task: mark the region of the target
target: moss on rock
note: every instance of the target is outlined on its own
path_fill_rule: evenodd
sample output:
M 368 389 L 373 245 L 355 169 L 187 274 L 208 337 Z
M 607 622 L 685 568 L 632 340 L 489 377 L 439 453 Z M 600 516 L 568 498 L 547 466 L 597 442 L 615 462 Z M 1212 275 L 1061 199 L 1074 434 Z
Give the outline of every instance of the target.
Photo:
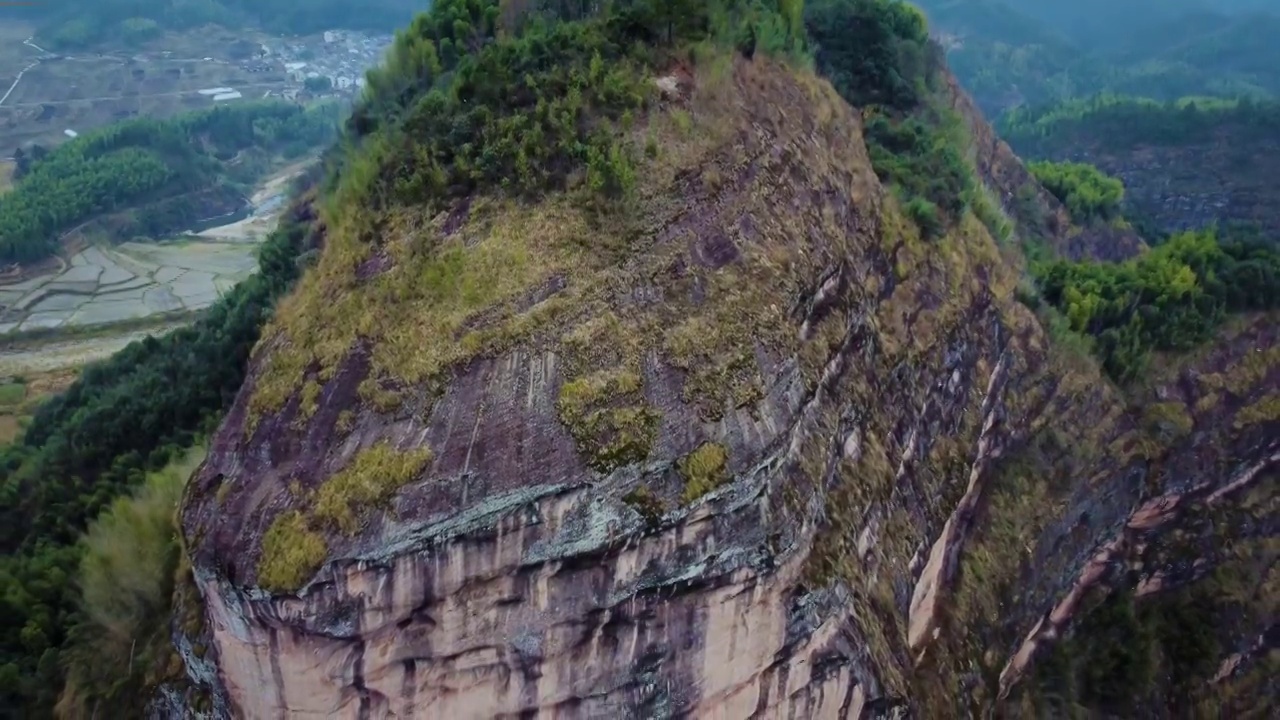
M 358 453 L 347 467 L 327 479 L 319 488 L 316 499 L 315 513 L 317 520 L 334 524 L 348 535 L 356 532 L 366 513 L 389 499 L 397 490 L 417 476 L 431 460 L 432 452 L 425 447 L 403 452 L 397 451 L 388 442 L 382 442 Z
M 728 455 L 725 447 L 717 443 L 704 443 L 677 462 L 677 468 L 685 482 L 682 500 L 687 504 L 695 501 L 718 488 L 730 479 L 727 464 Z
M 258 584 L 265 589 L 275 592 L 290 592 L 296 590 L 319 569 L 327 556 L 328 548 L 323 536 L 309 527 L 306 517 L 301 511 L 294 510 L 282 514 L 275 519 L 263 538 L 261 557 L 258 564 Z

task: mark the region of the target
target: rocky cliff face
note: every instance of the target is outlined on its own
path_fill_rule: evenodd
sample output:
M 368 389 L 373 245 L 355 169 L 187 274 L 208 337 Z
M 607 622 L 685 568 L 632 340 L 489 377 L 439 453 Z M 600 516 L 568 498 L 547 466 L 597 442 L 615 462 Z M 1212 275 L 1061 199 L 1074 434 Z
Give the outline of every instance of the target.
M 210 648 L 187 669 L 211 690 L 215 717 L 652 717 L 787 718 L 944 717 L 995 705 L 1017 715 L 1033 660 L 1066 631 L 1084 596 L 1133 563 L 1154 593 L 1192 578 L 1195 564 L 1161 561 L 1152 544 L 1182 513 L 1227 506 L 1274 481 L 1277 446 L 1275 318 L 1259 318 L 1218 351 L 1152 385 L 1164 414 L 1136 414 L 1102 382 L 1091 360 L 1057 348 L 1014 294 L 1019 275 L 980 222 L 966 215 L 942 240 L 924 242 L 871 171 L 856 114 L 823 81 L 764 60 L 735 60 L 730 67 L 667 78 L 672 99 L 639 130 L 662 138 L 630 204 L 601 215 L 565 198 L 523 206 L 479 197 L 438 218 L 395 216 L 365 257 L 345 255 L 340 231 L 254 356 L 250 377 L 192 484 L 181 514 Z M 1024 169 L 988 131 L 975 142 L 984 179 L 1000 193 L 1026 181 Z M 449 296 L 406 296 L 405 278 L 447 285 Z M 350 335 L 336 312 L 368 311 Z
M 1026 230 L 1032 227 L 1037 236 L 1046 241 L 1057 255 L 1075 260 L 1091 258 L 1112 261 L 1122 260 L 1137 255 L 1145 245 L 1141 237 L 1131 231 L 1103 226 L 1084 228 L 1073 226 L 1068 212 L 1061 202 L 1039 184 L 1007 143 L 998 136 L 970 95 L 963 90 L 953 74 L 945 72 L 943 76 L 946 84 L 944 95 L 949 99 L 951 109 L 963 119 L 969 132 L 974 165 L 979 178 L 999 200 L 1004 210 Z

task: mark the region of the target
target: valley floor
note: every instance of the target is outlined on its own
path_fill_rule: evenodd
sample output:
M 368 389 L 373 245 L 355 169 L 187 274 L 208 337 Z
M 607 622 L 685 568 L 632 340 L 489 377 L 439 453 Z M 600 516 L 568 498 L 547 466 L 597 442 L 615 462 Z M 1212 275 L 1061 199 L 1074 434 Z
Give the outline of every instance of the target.
M 233 222 L 159 244 L 128 242 L 112 246 L 92 246 L 79 251 L 52 272 L 0 287 L 0 378 L 72 368 L 107 357 L 132 342 L 148 335 L 163 334 L 185 324 L 191 315 L 213 304 L 225 292 L 257 270 L 256 248 L 273 228 L 284 206 L 289 181 L 305 170 L 311 160 L 287 166 L 266 180 L 252 197 L 253 212 Z

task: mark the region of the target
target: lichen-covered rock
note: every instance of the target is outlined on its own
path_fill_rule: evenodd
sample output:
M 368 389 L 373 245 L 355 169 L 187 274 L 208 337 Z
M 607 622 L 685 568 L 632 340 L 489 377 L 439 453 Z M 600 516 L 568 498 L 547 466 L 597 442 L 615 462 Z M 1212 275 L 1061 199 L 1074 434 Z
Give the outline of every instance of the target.
M 1187 502 L 1224 503 L 1261 480 L 1277 460 L 1277 418 L 1232 422 L 1280 382 L 1272 361 L 1253 367 L 1250 352 L 1275 346 L 1275 325 L 1261 320 L 1196 367 L 1216 368 L 1220 379 L 1175 369 L 1161 401 L 1182 403 L 1190 426 L 1168 407 L 1151 426 L 1102 381 L 1092 360 L 1053 345 L 1032 312 L 1013 299 L 1020 275 L 980 222 L 968 214 L 940 240 L 924 241 L 871 171 L 857 116 L 824 81 L 767 60 L 734 60 L 731 67 L 699 68 L 688 91 L 634 130 L 658 141 L 631 202 L 600 217 L 559 196 L 528 207 L 480 197 L 439 218 L 396 218 L 373 257 L 351 264 L 335 238 L 254 356 L 249 379 L 215 439 L 181 513 L 221 681 L 215 706 L 241 717 L 662 717 L 785 718 L 950 717 L 1001 702 L 1011 709 L 1036 652 L 1064 631 L 1082 588 L 1107 581 L 1109 572 Z M 983 151 L 977 137 L 983 178 L 1001 192 L 1029 178 L 1011 153 Z M 404 275 L 451 289 L 421 302 L 396 290 Z M 1172 431 L 1184 438 L 1170 449 L 1149 434 Z M 344 320 L 327 306 L 371 316 Z

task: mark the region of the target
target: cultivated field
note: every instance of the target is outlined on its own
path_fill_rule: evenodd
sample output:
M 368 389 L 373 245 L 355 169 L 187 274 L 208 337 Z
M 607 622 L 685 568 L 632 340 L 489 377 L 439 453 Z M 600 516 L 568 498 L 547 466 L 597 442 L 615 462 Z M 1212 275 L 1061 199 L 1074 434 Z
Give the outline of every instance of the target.
M 172 33 L 139 47 L 59 54 L 28 41 L 32 28 L 6 22 L 0 33 L 0 157 L 8 157 L 15 148 L 33 142 L 51 146 L 68 138 L 64 131 L 83 132 L 116 120 L 135 116 L 162 117 L 211 106 L 214 100 L 198 90 L 224 87 L 237 89 L 245 99 L 281 93 L 290 86 L 283 65 L 258 63 L 253 58 L 260 49 L 257 35 L 211 27 L 196 32 Z
M 153 244 L 131 243 L 89 246 L 76 253 L 56 271 L 0 287 L 0 385 L 11 376 L 65 371 L 105 357 L 146 336 L 162 334 L 188 323 L 192 312 L 204 308 L 257 269 L 256 248 L 277 223 L 290 180 L 306 169 L 311 161 L 301 161 L 283 169 L 264 182 L 252 196 L 253 214 L 244 220 L 165 243 Z

